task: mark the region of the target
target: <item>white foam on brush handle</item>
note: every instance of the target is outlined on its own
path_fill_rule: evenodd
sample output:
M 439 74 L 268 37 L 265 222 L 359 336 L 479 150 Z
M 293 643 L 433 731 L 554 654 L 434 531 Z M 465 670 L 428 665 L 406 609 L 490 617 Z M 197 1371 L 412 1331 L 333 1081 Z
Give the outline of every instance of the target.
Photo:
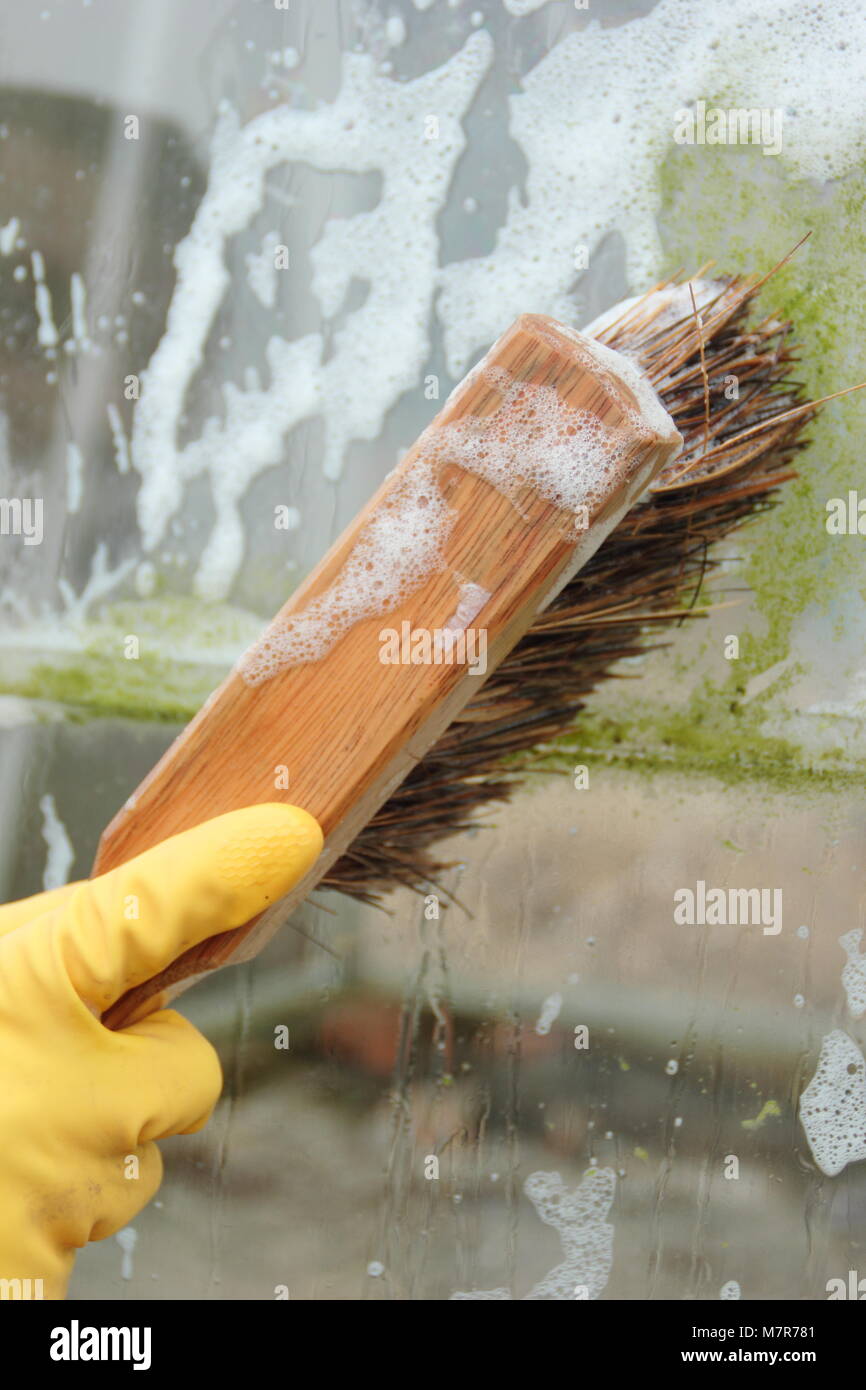
M 564 325 L 558 325 L 556 330 L 579 346 L 587 368 L 606 378 L 609 385 L 624 387 L 634 398 L 634 404 L 624 399 L 621 392 L 616 393 L 634 430 L 640 435 L 657 434 L 662 441 L 674 442 L 681 439 L 671 418 L 644 372 L 625 355 L 599 342 L 592 336 Z
M 392 611 L 430 576 L 443 567 L 443 547 L 455 517 L 440 494 L 432 466 L 421 459 L 412 470 L 402 476 L 362 532 L 341 572 L 332 585 L 300 612 L 268 630 L 264 638 L 240 659 L 238 670 L 249 684 L 258 684 L 287 667 L 321 658 L 358 620 Z
M 622 424 L 610 426 L 588 411 L 569 406 L 553 387 L 520 381 L 492 363 L 489 353 L 464 383 L 464 388 L 481 377 L 501 395 L 501 406 L 490 416 L 467 415 L 452 424 L 432 424 L 419 439 L 418 454 L 410 470 L 396 479 L 391 492 L 363 529 L 337 579 L 303 609 L 272 626 L 260 642 L 241 657 L 237 670 L 249 684 L 259 684 L 287 667 L 321 659 L 357 621 L 392 611 L 445 565 L 444 547 L 456 516 L 442 498 L 436 479 L 437 463 L 454 463 L 478 475 L 515 503 L 526 486 L 573 516 L 577 531 L 585 530 L 586 520 L 611 492 L 622 487 L 624 462 L 638 439 L 677 441 L 679 436 L 648 382 L 622 356 L 570 330 L 567 335 L 579 348 L 587 370 L 605 379 L 624 412 Z M 470 607 L 486 602 L 489 594 L 454 577 L 459 587 L 455 620 L 462 623 Z M 642 486 L 648 466 L 636 461 L 627 480 L 626 502 Z M 558 324 L 541 325 L 542 336 L 555 335 Z
M 555 342 L 556 335 L 569 339 L 587 371 L 604 382 L 623 410 L 623 424 L 613 427 L 590 412 L 570 406 L 554 387 L 517 380 L 499 366 L 489 365 L 490 353 L 469 377 L 472 382 L 479 377 L 501 394 L 502 401 L 494 420 L 469 415 L 449 425 L 431 425 L 422 437 L 421 446 L 428 456 L 450 460 L 479 475 L 514 501 L 525 485 L 574 516 L 579 527 L 621 480 L 624 461 L 638 439 L 673 444 L 682 441 L 650 383 L 639 368 L 620 354 L 573 330 L 554 323 L 537 330 Z

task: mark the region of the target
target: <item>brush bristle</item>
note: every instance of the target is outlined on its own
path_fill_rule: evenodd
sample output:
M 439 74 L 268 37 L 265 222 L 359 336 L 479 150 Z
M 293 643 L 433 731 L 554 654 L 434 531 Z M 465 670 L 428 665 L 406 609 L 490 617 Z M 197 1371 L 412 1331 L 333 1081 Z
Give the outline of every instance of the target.
M 659 627 L 701 614 L 696 604 L 705 575 L 715 566 L 709 549 L 720 539 L 772 505 L 779 485 L 794 476 L 789 463 L 804 445 L 802 433 L 814 411 L 774 425 L 768 422 L 803 403 L 803 386 L 793 378 L 797 357 L 791 343 L 791 323 L 772 317 L 752 324 L 749 307 L 762 282 L 724 277 L 710 281 L 668 280 L 589 331 L 639 364 L 653 382 L 685 441 L 681 454 L 531 628 L 473 700 L 329 871 L 321 884 L 370 902 L 398 883 L 426 891 L 447 868 L 429 851 L 438 839 L 476 824 L 480 807 L 509 799 L 520 783 L 520 766 L 530 763 L 532 750 L 571 731 L 588 695 L 621 659 L 647 651 Z M 745 440 L 739 437 L 758 423 L 767 427 Z

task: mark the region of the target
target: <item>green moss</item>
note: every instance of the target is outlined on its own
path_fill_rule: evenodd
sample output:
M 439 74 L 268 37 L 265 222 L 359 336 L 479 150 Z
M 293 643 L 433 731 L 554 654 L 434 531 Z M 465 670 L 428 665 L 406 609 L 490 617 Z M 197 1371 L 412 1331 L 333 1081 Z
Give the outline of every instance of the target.
M 184 672 L 184 680 L 180 680 L 170 664 L 153 661 L 128 662 L 123 670 L 119 669 L 116 660 L 85 654 L 79 661 L 59 666 L 43 663 L 32 667 L 27 680 L 9 683 L 4 692 L 35 699 L 53 701 L 66 706 L 71 717 L 94 716 L 116 716 L 162 722 L 186 722 L 195 713 L 214 685 L 211 679 L 190 680 L 190 672 Z
M 762 730 L 765 713 L 758 700 L 743 709 L 724 700 L 720 691 L 705 683 L 682 708 L 643 703 L 636 699 L 620 706 L 614 719 L 603 711 L 603 693 L 594 707 L 583 712 L 573 732 L 538 754 L 538 766 L 569 773 L 575 764 L 610 763 L 651 774 L 661 771 L 708 775 L 728 785 L 757 781 L 799 793 L 862 786 L 866 769 L 857 762 L 842 766 L 835 752 L 807 760 L 800 746 L 784 738 L 768 735 Z
M 762 291 L 761 308 L 790 316 L 803 352 L 798 375 L 813 398 L 829 394 L 866 378 L 866 356 L 862 348 L 862 307 L 866 299 L 866 269 L 848 229 L 861 226 L 866 212 L 866 167 L 826 188 L 812 181 L 787 178 L 784 164 L 752 147 L 677 147 L 659 171 L 662 202 L 660 225 L 667 270 L 700 265 L 712 258 L 723 271 L 767 274 L 809 230 L 812 237 Z M 865 392 L 828 405 L 809 430 L 812 446 L 798 461 L 799 478 L 784 488 L 779 506 L 743 535 L 744 575 L 756 596 L 762 627 L 750 634 L 744 660 L 757 672 L 787 655 L 792 626 L 810 603 L 827 607 L 833 598 L 863 583 L 863 538 L 829 536 L 825 527 L 827 498 L 844 495 L 860 481 L 859 442 L 866 428 Z
M 741 1121 L 741 1127 L 749 1131 L 754 1131 L 762 1127 L 762 1126 L 768 1118 L 781 1116 L 782 1112 L 778 1104 L 775 1100 L 768 1100 L 764 1104 L 756 1117 Z
M 262 623 L 252 615 L 223 605 L 205 605 L 189 599 L 166 599 L 141 602 L 126 602 L 107 606 L 94 621 L 77 625 L 77 647 L 54 642 L 50 632 L 33 637 L 31 649 L 11 650 L 5 663 L 0 693 L 62 704 L 72 717 L 115 715 L 153 721 L 186 722 L 228 672 L 235 658 L 258 633 Z M 137 640 L 138 656 L 128 656 L 130 636 Z
M 837 747 L 813 756 L 794 742 L 765 732 L 780 693 L 804 668 L 793 662 L 767 693 L 742 704 L 748 681 L 790 657 L 793 626 L 810 607 L 824 613 L 847 592 L 863 590 L 864 539 L 858 536 L 836 537 L 827 534 L 825 501 L 858 486 L 862 475 L 860 442 L 866 432 L 866 392 L 829 404 L 808 430 L 812 445 L 797 458 L 799 477 L 782 490 L 780 505 L 736 535 L 736 553 L 743 557 L 736 582 L 745 581 L 755 596 L 747 630 L 740 629 L 740 656 L 725 679 L 703 681 L 677 709 L 654 701 L 616 701 L 614 718 L 607 714 L 604 687 L 581 716 L 574 731 L 541 760 L 557 767 L 579 754 L 579 761 L 608 760 L 649 772 L 662 768 L 713 776 L 727 782 L 756 779 L 799 791 L 862 784 L 865 767 Z M 720 271 L 767 274 L 810 229 L 812 239 L 772 279 L 759 300 L 762 312 L 778 311 L 792 319 L 803 354 L 798 376 L 814 399 L 866 379 L 866 355 L 862 347 L 862 307 L 866 301 L 866 269 L 850 230 L 863 225 L 866 208 L 866 166 L 826 188 L 809 180 L 792 179 L 783 162 L 749 146 L 672 147 L 659 171 L 659 227 L 665 258 L 658 277 L 713 260 Z M 695 666 L 678 672 L 677 683 L 688 682 Z

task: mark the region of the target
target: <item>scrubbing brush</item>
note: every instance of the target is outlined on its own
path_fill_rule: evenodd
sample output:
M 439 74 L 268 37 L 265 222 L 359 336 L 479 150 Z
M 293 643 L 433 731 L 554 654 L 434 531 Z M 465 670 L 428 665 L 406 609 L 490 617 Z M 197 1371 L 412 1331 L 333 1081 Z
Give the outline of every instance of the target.
M 649 383 L 633 362 L 545 316 L 524 315 L 510 328 L 456 390 L 397 468 L 119 812 L 102 836 L 94 871 L 101 874 L 175 833 L 233 808 L 268 801 L 292 801 L 316 817 L 324 833 L 324 850 L 303 883 L 254 921 L 188 949 L 161 977 L 139 986 L 111 1009 L 107 1022 L 120 1024 L 167 990 L 171 995 L 205 971 L 253 956 L 349 845 L 543 610 L 592 554 L 682 445 L 680 436 Z
M 293 908 L 319 882 L 365 898 L 396 882 L 421 887 L 438 873 L 429 846 L 466 823 L 477 806 L 511 795 L 513 755 L 568 730 L 587 693 L 621 657 L 642 649 L 646 627 L 683 616 L 682 595 L 695 586 L 708 563 L 707 546 L 773 500 L 818 404 L 801 400 L 788 324 L 772 318 L 750 327 L 746 314 L 760 281 L 729 279 L 710 282 L 664 284 L 595 327 L 592 339 L 537 315 L 519 319 L 457 390 L 405 460 L 146 780 L 103 836 L 94 871 L 103 872 L 169 834 L 235 806 L 266 800 L 296 801 L 323 822 L 327 848 L 316 870 L 293 895 L 247 927 L 209 940 L 116 1005 L 106 1021 L 119 1026 L 165 989 L 172 995 L 204 971 L 254 955 Z M 378 665 L 383 625 L 450 632 L 450 643 L 477 621 L 489 637 L 489 680 L 479 694 L 463 663 Z M 275 768 L 292 772 L 283 784 L 272 777 Z
M 646 652 L 660 629 L 703 614 L 697 602 L 703 578 L 716 566 L 710 548 L 731 532 L 773 506 L 778 488 L 797 475 L 790 464 L 806 445 L 804 430 L 823 402 L 807 402 L 795 374 L 798 359 L 791 321 L 771 315 L 752 323 L 751 305 L 768 277 L 703 279 L 700 271 L 695 277 L 670 279 L 603 316 L 585 330 L 638 363 L 654 385 L 683 438 L 683 451 L 655 478 L 643 503 L 630 511 L 601 548 L 537 620 L 483 688 L 322 880 L 323 885 L 371 902 L 396 883 L 427 891 L 447 868 L 429 850 L 444 836 L 471 828 L 481 807 L 509 800 L 521 783 L 521 756 L 572 731 L 588 695 L 622 659 Z

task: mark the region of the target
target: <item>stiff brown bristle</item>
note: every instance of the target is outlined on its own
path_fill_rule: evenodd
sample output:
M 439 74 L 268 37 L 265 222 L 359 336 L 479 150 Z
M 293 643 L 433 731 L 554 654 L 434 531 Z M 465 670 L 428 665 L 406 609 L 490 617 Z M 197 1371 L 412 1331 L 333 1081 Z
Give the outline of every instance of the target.
M 509 799 L 521 780 L 514 758 L 571 731 L 588 695 L 622 658 L 646 652 L 658 627 L 701 614 L 695 603 L 706 573 L 715 566 L 709 547 L 772 504 L 777 488 L 795 475 L 789 464 L 804 444 L 802 430 L 815 413 L 793 375 L 797 358 L 791 342 L 791 323 L 772 317 L 751 324 L 749 305 L 764 282 L 733 277 L 714 280 L 698 311 L 688 280 L 670 280 L 656 287 L 597 333 L 600 340 L 637 361 L 652 381 L 685 441 L 679 456 L 521 640 L 479 693 L 325 876 L 321 884 L 368 901 L 398 883 L 425 890 L 446 868 L 430 852 L 436 840 L 479 823 L 473 818 L 482 806 Z

